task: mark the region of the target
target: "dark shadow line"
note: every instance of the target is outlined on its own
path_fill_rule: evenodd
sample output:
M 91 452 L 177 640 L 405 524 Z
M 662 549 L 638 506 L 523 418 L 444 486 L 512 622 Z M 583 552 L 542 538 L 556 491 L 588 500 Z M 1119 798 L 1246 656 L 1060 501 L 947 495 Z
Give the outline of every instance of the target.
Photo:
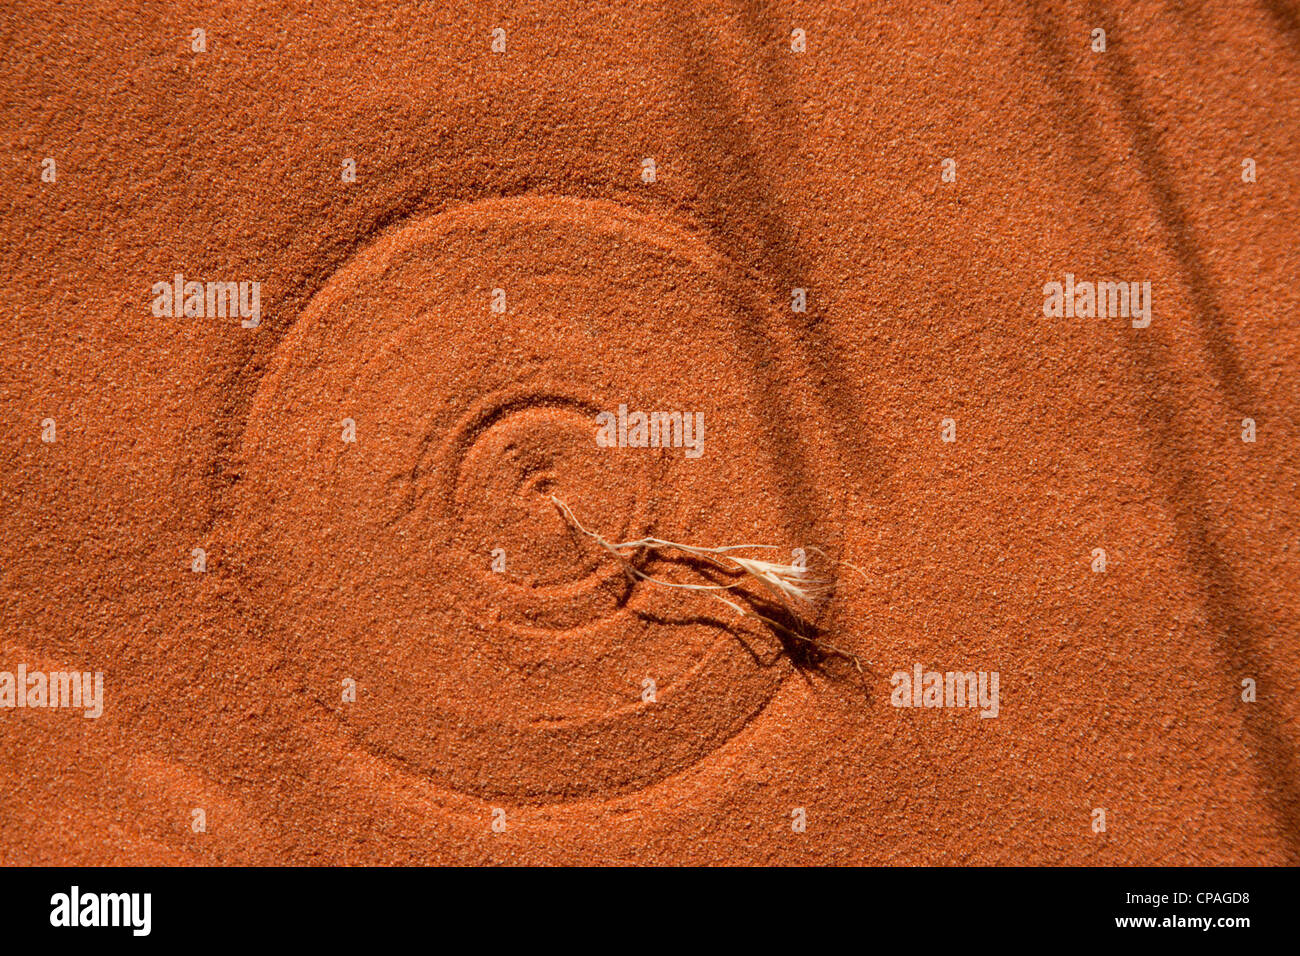
M 1257 676 L 1261 685 L 1274 683 L 1258 649 L 1256 633 L 1262 629 L 1247 608 L 1243 592 L 1210 524 L 1208 499 L 1192 466 L 1172 450 L 1192 446 L 1187 436 L 1192 432 L 1179 405 L 1154 389 L 1149 391 L 1145 418 L 1155 424 L 1151 432 L 1173 431 L 1170 441 L 1152 440 L 1151 451 L 1161 477 L 1167 482 L 1166 496 L 1188 565 L 1202 579 L 1207 620 L 1225 658 L 1242 673 Z M 1220 314 L 1199 253 L 1194 247 L 1187 221 L 1170 182 L 1170 174 L 1124 58 L 1118 56 L 1116 68 L 1110 68 L 1139 159 L 1144 163 L 1158 211 L 1190 287 L 1197 320 L 1206 331 L 1223 386 L 1237 402 L 1251 396 L 1230 343 L 1216 324 Z M 1300 860 L 1300 770 L 1289 742 L 1279 732 L 1286 718 L 1263 696 L 1246 713 L 1244 723 L 1256 746 L 1267 783 L 1266 802 L 1272 805 L 1292 861 Z M 1090 126 L 1083 86 L 1073 78 L 1071 61 L 1063 45 L 1061 25 L 1046 3 L 1031 2 L 1029 31 L 1043 58 L 1045 79 L 1052 84 L 1071 125 L 1082 136 Z M 1134 330 L 1131 345 L 1140 362 L 1148 369 L 1170 368 L 1171 362 L 1157 341 Z M 1104 184 L 1109 172 L 1100 150 L 1084 148 L 1075 138 L 1070 144 L 1093 183 Z M 1230 694 L 1237 696 L 1235 681 L 1229 681 Z M 1112 57 L 1116 51 L 1111 47 L 1103 56 Z
M 702 208 L 702 222 L 730 258 L 739 264 L 767 302 L 772 292 L 786 297 L 796 286 L 809 288 L 808 312 L 781 311 L 793 334 L 773 336 L 772 318 L 759 302 L 750 307 L 734 302 L 743 318 L 746 333 L 740 342 L 757 387 L 754 398 L 791 487 L 785 497 L 801 528 L 816 528 L 808 502 L 820 500 L 803 441 L 787 437 L 799 431 L 779 387 L 814 381 L 822 392 L 819 403 L 843 462 L 859 465 L 845 470 L 865 498 L 861 474 L 885 475 L 885 463 L 874 443 L 865 437 L 873 433 L 852 390 L 853 375 L 820 323 L 817 289 L 811 288 L 811 262 L 795 242 L 792 226 L 780 206 L 755 134 L 735 100 L 731 76 L 719 67 L 726 59 L 710 51 L 708 30 L 686 11 L 664 22 L 664 42 L 679 54 L 675 62 L 679 86 L 686 91 L 693 110 L 676 128 L 693 170 L 711 170 L 710 182 L 716 185 L 693 198 Z M 740 6 L 746 24 L 760 36 L 750 47 L 768 52 L 764 65 L 767 79 L 786 76 L 787 70 L 775 60 L 777 32 L 765 26 L 764 16 L 753 3 Z M 799 366 L 788 380 L 769 370 L 772 362 L 766 343 L 771 338 L 790 343 L 790 356 Z M 786 97 L 768 96 L 770 128 L 793 128 Z M 865 446 L 870 459 L 863 463 L 855 452 Z M 752 226 L 731 229 L 729 224 L 746 219 Z
M 1222 389 L 1234 409 L 1246 413 L 1254 409 L 1255 398 L 1243 373 L 1237 352 L 1224 326 L 1223 312 L 1208 275 L 1208 269 L 1199 250 L 1183 204 L 1178 197 L 1174 184 L 1175 177 L 1163 155 L 1158 133 L 1144 105 L 1134 72 L 1121 43 L 1116 44 L 1112 32 L 1108 49 L 1097 59 L 1108 74 L 1119 101 L 1120 113 L 1129 126 L 1136 153 L 1154 197 L 1157 214 L 1169 239 L 1192 299 L 1192 317 L 1197 321 Z M 1110 12 L 1093 6 L 1088 9 L 1089 22 L 1114 23 L 1116 19 Z
M 1261 0 L 1261 5 L 1271 17 L 1277 30 L 1293 47 L 1296 53 L 1300 55 L 1300 14 L 1283 0 Z

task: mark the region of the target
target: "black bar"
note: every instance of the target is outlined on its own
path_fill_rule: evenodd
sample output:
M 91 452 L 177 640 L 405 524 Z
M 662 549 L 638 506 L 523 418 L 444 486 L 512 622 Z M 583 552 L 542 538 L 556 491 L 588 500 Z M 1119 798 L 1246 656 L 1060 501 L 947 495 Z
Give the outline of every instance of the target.
M 1232 947 L 1261 930 L 1272 936 L 1286 931 L 1289 919 L 1282 914 L 1294 898 L 1295 870 L 1254 868 L 1118 869 L 912 869 L 623 871 L 596 873 L 585 870 L 296 869 L 37 869 L 0 869 L 0 918 L 7 942 L 30 937 L 88 943 L 113 937 L 129 943 L 232 942 L 338 945 L 345 941 L 395 941 L 433 931 L 447 944 L 464 929 L 489 934 L 495 945 L 514 935 L 531 948 L 557 932 L 569 939 L 601 938 L 601 927 L 624 932 L 628 946 L 679 943 L 703 934 L 762 943 L 770 934 L 794 930 L 818 938 L 850 928 L 861 941 L 914 940 L 924 948 L 993 941 L 1138 940 L 1146 943 L 1203 939 Z M 149 935 L 136 935 L 130 916 L 143 916 L 143 895 L 118 927 L 52 926 L 61 893 L 70 902 L 73 885 L 83 906 L 99 911 L 100 894 L 149 894 Z

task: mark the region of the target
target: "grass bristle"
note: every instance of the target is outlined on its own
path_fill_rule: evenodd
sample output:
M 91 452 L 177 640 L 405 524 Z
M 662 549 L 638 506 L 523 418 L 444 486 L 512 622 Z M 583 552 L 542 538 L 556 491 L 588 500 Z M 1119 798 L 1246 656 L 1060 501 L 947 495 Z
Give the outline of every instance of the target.
M 733 545 L 721 547 L 702 547 L 651 537 L 623 542 L 613 542 L 583 526 L 566 503 L 552 495 L 550 499 L 575 529 L 592 540 L 621 563 L 629 574 L 636 578 L 659 586 L 706 592 L 741 615 L 758 620 L 796 640 L 849 661 L 860 671 L 861 663 L 856 656 L 789 627 L 718 593 L 739 588 L 748 582 L 756 583 L 762 591 L 804 625 L 811 626 L 817 610 L 833 592 L 833 580 L 818 576 L 805 565 L 776 562 L 733 554 L 738 551 L 779 550 L 774 545 Z M 723 584 L 688 583 L 667 581 L 651 576 L 631 562 L 637 554 L 658 552 L 672 549 L 707 561 L 725 573 L 739 576 L 736 581 Z M 815 548 L 808 550 L 822 557 L 824 553 Z

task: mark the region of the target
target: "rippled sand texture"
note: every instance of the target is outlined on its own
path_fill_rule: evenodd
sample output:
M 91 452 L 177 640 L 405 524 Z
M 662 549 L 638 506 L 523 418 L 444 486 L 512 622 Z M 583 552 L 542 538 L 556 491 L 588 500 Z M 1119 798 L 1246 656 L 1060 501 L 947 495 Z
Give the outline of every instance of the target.
M 0 13 L 4 196 L 0 352 L 0 669 L 103 671 L 104 715 L 0 707 L 0 863 L 1300 863 L 1300 455 L 1296 455 L 1300 357 L 1300 17 L 1271 0 L 1192 11 L 1162 4 L 538 4 L 193 8 L 101 3 Z M 698 544 L 816 545 L 848 562 L 808 632 L 861 658 L 863 672 L 695 592 L 637 584 L 549 503 L 553 494 L 613 541 L 652 535 Z M 1116 317 L 1044 317 L 1044 283 L 1073 277 L 1151 282 L 1151 326 Z M 619 408 L 703 413 L 705 452 L 597 446 L 594 416 Z M 1000 712 L 891 706 L 891 674 L 913 669 L 998 672 Z M 152 286 L 180 273 L 195 281 L 260 281 L 262 319 L 154 316 Z M 690 565 L 659 559 L 642 566 L 659 577 L 693 581 Z

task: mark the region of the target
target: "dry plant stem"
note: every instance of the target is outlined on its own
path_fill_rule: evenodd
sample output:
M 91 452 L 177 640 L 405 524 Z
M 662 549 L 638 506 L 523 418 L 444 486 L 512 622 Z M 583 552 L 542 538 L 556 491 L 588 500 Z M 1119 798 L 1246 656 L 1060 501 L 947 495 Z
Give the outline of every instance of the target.
M 712 548 L 693 546 L 651 537 L 626 542 L 614 543 L 583 526 L 566 504 L 552 495 L 551 500 L 574 528 L 594 541 L 621 563 L 628 574 L 659 586 L 710 592 L 731 590 L 743 584 L 744 579 L 727 584 L 697 584 L 665 581 L 647 574 L 634 566 L 624 552 L 675 550 L 709 561 L 727 574 L 741 574 L 757 582 L 799 620 L 808 623 L 809 614 L 831 590 L 829 582 L 813 579 L 805 567 L 736 556 L 730 553 L 741 550 L 776 550 L 772 545 L 736 545 Z M 861 672 L 861 664 L 857 656 L 829 644 L 796 632 L 783 624 L 716 593 L 711 595 L 741 615 L 756 619 L 800 642 L 848 660 Z

